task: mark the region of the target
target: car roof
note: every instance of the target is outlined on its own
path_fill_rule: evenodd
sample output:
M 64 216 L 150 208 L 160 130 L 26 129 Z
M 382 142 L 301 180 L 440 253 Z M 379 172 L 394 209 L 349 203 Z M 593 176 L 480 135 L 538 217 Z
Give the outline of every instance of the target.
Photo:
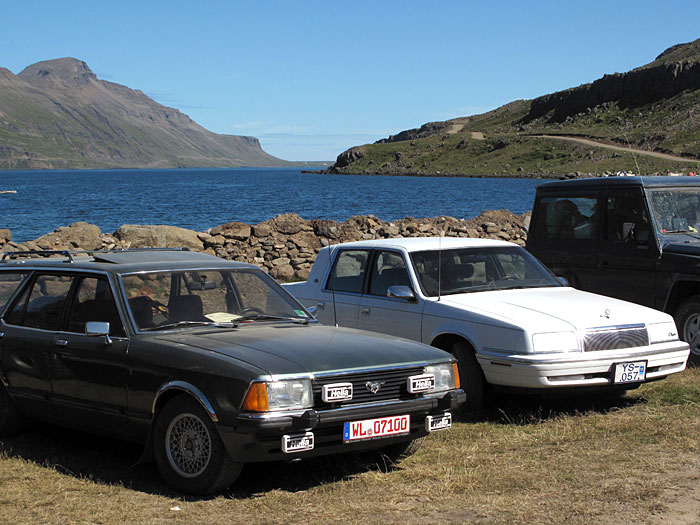
M 498 246 L 518 246 L 512 243 L 506 241 L 486 239 L 445 237 L 417 237 L 413 238 L 395 238 L 349 242 L 333 245 L 332 249 L 361 248 L 397 248 L 411 252 L 444 249 L 467 248 L 478 248 Z
M 603 177 L 582 179 L 566 180 L 543 183 L 537 186 L 536 191 L 539 192 L 558 191 L 563 189 L 570 190 L 591 190 L 616 186 L 619 187 L 674 187 L 681 186 L 685 187 L 696 186 L 700 187 L 700 177 L 680 176 L 618 176 L 616 177 Z
M 54 251 L 16 252 L 5 252 L 0 263 L 0 269 L 24 267 L 39 269 L 81 270 L 95 270 L 118 274 L 130 273 L 144 271 L 198 269 L 205 268 L 258 268 L 250 264 L 228 261 L 208 254 L 178 249 L 136 249 L 132 250 L 97 251 L 91 252 Z M 38 258 L 30 255 L 52 255 L 53 256 Z

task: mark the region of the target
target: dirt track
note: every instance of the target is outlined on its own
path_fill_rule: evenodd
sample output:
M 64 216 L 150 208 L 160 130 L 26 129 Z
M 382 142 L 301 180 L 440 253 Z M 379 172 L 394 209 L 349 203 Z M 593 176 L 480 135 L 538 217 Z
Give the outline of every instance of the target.
M 687 158 L 656 152 L 636 149 L 628 147 L 618 146 L 577 137 L 567 136 L 543 135 L 534 135 L 535 138 L 540 138 L 560 140 L 575 142 L 587 145 L 636 154 L 674 161 L 681 162 L 687 162 L 691 163 L 695 160 Z

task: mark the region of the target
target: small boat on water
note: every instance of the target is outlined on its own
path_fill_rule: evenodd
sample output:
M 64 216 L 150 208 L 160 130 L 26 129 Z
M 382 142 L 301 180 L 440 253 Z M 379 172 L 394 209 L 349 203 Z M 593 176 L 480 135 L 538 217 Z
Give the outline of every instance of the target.
M 0 194 L 15 194 L 18 192 L 15 190 L 0 190 Z

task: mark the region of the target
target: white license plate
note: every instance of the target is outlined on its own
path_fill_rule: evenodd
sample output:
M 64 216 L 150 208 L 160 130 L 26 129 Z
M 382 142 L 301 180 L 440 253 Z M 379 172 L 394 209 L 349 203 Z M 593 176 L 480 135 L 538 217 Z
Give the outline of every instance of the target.
M 452 418 L 451 413 L 447 412 L 441 416 L 426 416 L 426 429 L 431 432 L 448 429 L 451 428 Z
M 314 448 L 314 435 L 311 431 L 304 434 L 290 435 L 284 435 L 282 438 L 282 451 L 285 453 L 290 453 L 311 450 Z
M 410 415 L 400 415 L 380 418 L 349 422 L 344 423 L 343 442 L 350 442 L 392 436 L 405 435 L 410 432 Z
M 647 361 L 638 361 L 636 362 L 619 363 L 615 364 L 615 368 L 614 383 L 623 383 L 644 381 L 646 378 Z

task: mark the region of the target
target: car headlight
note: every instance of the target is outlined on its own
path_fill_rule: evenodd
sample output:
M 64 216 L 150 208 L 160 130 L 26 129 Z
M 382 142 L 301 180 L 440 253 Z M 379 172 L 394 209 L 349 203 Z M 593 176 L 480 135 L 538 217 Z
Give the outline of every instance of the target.
M 568 352 L 573 351 L 579 351 L 579 343 L 575 332 L 551 332 L 547 333 L 537 333 L 532 335 L 533 351 L 537 353 Z
M 647 326 L 648 335 L 650 344 L 674 341 L 678 340 L 678 331 L 674 321 L 668 321 L 668 322 L 649 324 Z
M 437 392 L 459 388 L 459 377 L 457 369 L 457 363 L 440 363 L 442 364 L 430 365 L 424 368 L 424 373 L 434 375 L 435 379 L 435 387 L 431 392 Z
M 251 385 L 244 401 L 243 408 L 245 410 L 260 412 L 300 409 L 307 408 L 313 406 L 313 397 L 311 383 L 310 379 L 292 379 L 290 380 L 284 380 L 264 382 L 256 382 Z

